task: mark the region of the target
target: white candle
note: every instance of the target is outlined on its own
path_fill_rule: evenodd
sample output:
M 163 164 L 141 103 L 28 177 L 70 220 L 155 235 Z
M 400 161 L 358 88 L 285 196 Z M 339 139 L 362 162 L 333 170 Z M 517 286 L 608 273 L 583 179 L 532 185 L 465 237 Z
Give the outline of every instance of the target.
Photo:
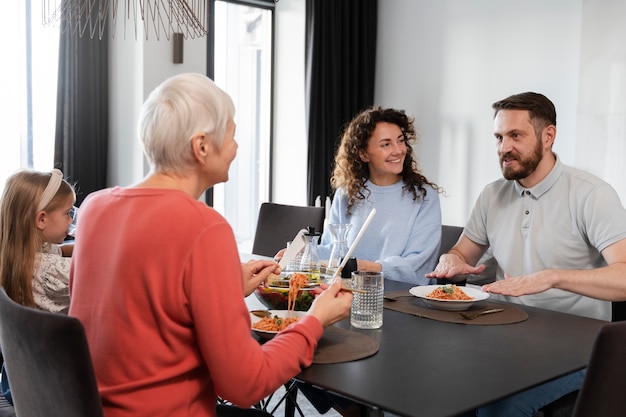
M 376 213 L 375 207 L 370 213 L 367 218 L 363 225 L 359 231 L 356 237 L 342 261 L 340 265 L 335 272 L 334 277 L 338 277 L 348 260 L 351 256 L 362 237 L 367 228 L 371 222 L 373 218 Z
M 330 197 L 327 196 L 325 202 L 325 219 L 328 220 L 330 215 L 331 204 L 331 200 Z

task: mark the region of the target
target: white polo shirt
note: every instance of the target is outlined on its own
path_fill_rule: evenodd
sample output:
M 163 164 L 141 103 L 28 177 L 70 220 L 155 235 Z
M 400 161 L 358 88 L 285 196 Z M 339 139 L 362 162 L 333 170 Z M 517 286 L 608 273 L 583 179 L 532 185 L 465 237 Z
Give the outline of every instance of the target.
M 517 181 L 501 179 L 487 185 L 478 198 L 469 221 L 464 230 L 466 236 L 478 244 L 491 246 L 498 265 L 496 280 L 504 279 L 505 272 L 513 276 L 523 275 L 547 269 L 567 269 L 584 270 L 607 266 L 600 252 L 610 245 L 626 237 L 626 212 L 613 188 L 598 177 L 577 169 L 562 164 L 558 158 L 555 166 L 545 179 L 534 187 L 527 189 L 521 186 Z M 611 320 L 611 303 L 587 297 L 559 289 L 551 289 L 542 293 L 518 297 L 501 297 L 506 301 L 606 320 Z

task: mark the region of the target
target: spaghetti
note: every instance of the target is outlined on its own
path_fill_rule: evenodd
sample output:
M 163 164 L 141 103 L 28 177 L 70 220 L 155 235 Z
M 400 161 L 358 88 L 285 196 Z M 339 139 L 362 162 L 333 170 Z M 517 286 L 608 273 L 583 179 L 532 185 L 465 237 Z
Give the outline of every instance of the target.
M 257 330 L 274 332 L 278 332 L 283 330 L 291 324 L 297 322 L 300 317 L 291 317 L 283 318 L 276 316 L 272 317 L 266 317 L 255 323 L 254 323 L 252 327 Z
M 294 311 L 297 298 L 298 294 L 303 287 L 307 286 L 308 282 L 308 279 L 306 275 L 301 273 L 295 273 L 291 276 L 289 284 L 288 303 L 288 311 Z
M 257 330 L 272 332 L 279 332 L 283 330 L 291 324 L 297 322 L 300 318 L 296 316 L 282 318 L 276 315 L 273 317 L 266 317 L 255 323 L 254 323 L 252 327 Z M 295 311 L 295 305 L 298 295 L 302 288 L 308 285 L 308 279 L 305 274 L 295 273 L 291 277 L 289 282 L 288 303 L 288 313 Z
M 460 300 L 464 301 L 471 300 L 474 298 L 469 296 L 458 287 L 453 284 L 447 284 L 437 288 L 427 295 L 425 297 L 434 299 L 443 300 Z

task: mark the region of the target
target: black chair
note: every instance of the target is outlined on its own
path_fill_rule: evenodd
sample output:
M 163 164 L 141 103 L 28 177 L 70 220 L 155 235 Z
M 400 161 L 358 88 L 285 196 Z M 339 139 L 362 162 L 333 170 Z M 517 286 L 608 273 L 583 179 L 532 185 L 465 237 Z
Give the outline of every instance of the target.
M 562 397 L 552 403 L 548 404 L 536 413 L 533 417 L 568 417 L 572 416 L 579 396 L 581 395 L 581 391 L 577 390 Z M 612 322 L 620 322 L 626 320 L 626 301 L 620 301 L 618 302 L 612 302 Z M 592 414 L 580 414 L 579 416 L 594 415 L 603 416 L 603 414 Z M 614 415 L 626 415 L 626 413 L 622 412 Z M 626 325 L 625 322 L 621 325 Z
M 462 233 L 464 228 L 460 226 L 442 225 L 442 229 L 441 242 L 438 257 L 447 252 L 456 244 Z
M 457 242 L 460 237 L 462 233 L 464 228 L 459 226 L 442 225 L 442 230 L 441 241 L 439 251 L 438 258 L 443 254 L 447 253 Z M 452 283 L 461 286 L 465 285 L 466 280 L 456 282 L 446 279 L 439 279 L 436 284 L 447 284 Z
M 102 406 L 83 326 L 78 319 L 60 314 L 46 312 L 23 306 L 10 299 L 3 288 L 0 288 L 0 346 L 9 376 L 15 411 L 18 416 L 77 417 L 103 417 Z
M 573 417 L 621 417 L 626 416 L 626 397 L 625 393 L 626 381 L 626 322 L 608 324 L 602 328 L 595 342 L 585 378 L 574 407 Z
M 612 322 L 626 321 L 626 301 L 620 301 L 618 302 L 612 302 Z
M 285 248 L 288 241 L 292 240 L 299 230 L 312 226 L 318 231 L 322 232 L 325 213 L 324 207 L 301 206 L 295 206 L 270 203 L 263 203 L 260 208 L 252 250 L 253 254 L 272 257 L 281 249 Z

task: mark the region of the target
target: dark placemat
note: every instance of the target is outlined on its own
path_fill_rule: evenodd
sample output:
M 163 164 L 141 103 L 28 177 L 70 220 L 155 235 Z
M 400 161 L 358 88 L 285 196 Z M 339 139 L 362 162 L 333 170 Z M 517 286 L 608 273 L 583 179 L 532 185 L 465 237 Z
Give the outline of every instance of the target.
M 509 324 L 521 322 L 528 318 L 528 314 L 520 308 L 511 304 L 488 301 L 488 300 L 477 302 L 468 309 L 464 311 L 468 313 L 495 308 L 502 308 L 504 311 L 492 314 L 488 314 L 480 316 L 472 320 L 465 319 L 460 316 L 458 311 L 447 311 L 435 309 L 430 307 L 420 298 L 413 296 L 406 290 L 394 291 L 385 293 L 384 307 L 389 309 L 427 318 L 446 322 L 476 325 L 492 325 Z
M 325 329 L 324 334 L 319 342 L 314 356 L 313 363 L 318 364 L 328 364 L 352 361 L 365 358 L 374 354 L 378 351 L 379 347 L 378 343 L 372 338 L 365 334 L 332 326 Z

